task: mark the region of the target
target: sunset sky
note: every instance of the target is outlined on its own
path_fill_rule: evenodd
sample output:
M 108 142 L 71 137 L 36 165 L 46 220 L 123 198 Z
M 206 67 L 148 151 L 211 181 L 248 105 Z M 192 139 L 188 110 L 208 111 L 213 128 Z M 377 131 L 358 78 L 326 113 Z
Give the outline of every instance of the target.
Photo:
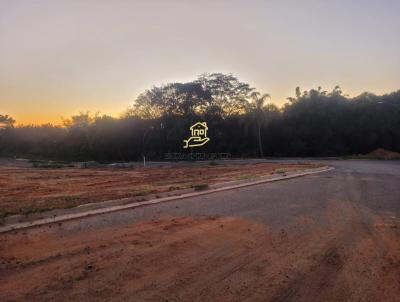
M 305 90 L 321 86 L 328 91 L 339 84 L 345 92 L 353 96 L 365 91 L 381 94 L 400 89 L 400 1 L 258 1 L 211 1 L 127 0 L 123 1 L 57 0 L 38 1 L 0 0 L 0 114 L 10 114 L 20 123 L 59 123 L 62 118 L 86 110 L 116 116 L 130 105 L 138 94 L 153 85 L 176 81 L 191 81 L 204 72 L 219 72 L 232 73 L 262 92 L 269 92 L 275 104 L 282 104 L 287 96 L 293 96 L 296 85 Z

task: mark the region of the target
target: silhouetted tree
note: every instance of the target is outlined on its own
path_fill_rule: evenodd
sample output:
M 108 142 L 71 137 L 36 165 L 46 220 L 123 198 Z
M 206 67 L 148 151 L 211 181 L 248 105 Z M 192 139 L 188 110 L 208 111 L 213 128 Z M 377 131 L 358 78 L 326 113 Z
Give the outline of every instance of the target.
M 254 117 L 253 119 L 255 120 L 257 127 L 257 137 L 258 141 L 259 155 L 260 157 L 264 157 L 264 154 L 262 144 L 262 140 L 261 131 L 263 124 L 264 126 L 266 116 L 264 111 L 265 103 L 268 98 L 270 98 L 270 94 L 264 94 L 262 95 L 258 92 L 252 92 L 250 96 L 250 97 L 252 101 L 250 112 Z
M 206 109 L 209 114 L 218 114 L 225 117 L 237 114 L 241 114 L 245 113 L 249 105 L 248 99 L 250 94 L 254 89 L 248 84 L 241 82 L 237 78 L 230 74 L 214 73 L 209 74 L 203 74 L 194 82 L 201 84 L 204 90 L 209 91 L 211 98 Z
M 7 115 L 1 115 L 0 113 L 0 129 L 9 128 L 13 127 L 15 123 L 15 120 L 9 116 Z

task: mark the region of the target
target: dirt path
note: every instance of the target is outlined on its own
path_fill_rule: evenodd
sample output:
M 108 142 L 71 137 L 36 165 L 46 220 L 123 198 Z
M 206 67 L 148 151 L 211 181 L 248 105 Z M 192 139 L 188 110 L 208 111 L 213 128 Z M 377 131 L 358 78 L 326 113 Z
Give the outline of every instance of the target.
M 72 233 L 61 225 L 56 225 L 0 235 L 0 301 L 198 301 L 397 301 L 400 296 L 400 226 L 389 219 L 376 216 L 367 209 L 351 203 L 330 201 L 319 222 L 307 216 L 297 217 L 281 229 L 272 231 L 265 225 L 234 217 L 204 218 L 179 217 L 136 223 L 123 228 L 105 228 Z

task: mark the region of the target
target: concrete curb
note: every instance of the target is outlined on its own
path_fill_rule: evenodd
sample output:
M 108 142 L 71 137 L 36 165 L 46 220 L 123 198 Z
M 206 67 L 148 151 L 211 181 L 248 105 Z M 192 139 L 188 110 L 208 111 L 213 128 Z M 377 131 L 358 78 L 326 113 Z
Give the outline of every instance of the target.
M 134 202 L 129 204 L 113 206 L 91 210 L 83 212 L 63 215 L 35 220 L 33 221 L 23 222 L 11 224 L 0 227 L 0 233 L 37 226 L 58 222 L 102 214 L 107 213 L 151 205 L 176 200 L 199 196 L 224 191 L 250 186 L 271 182 L 295 178 L 328 171 L 335 169 L 332 167 L 324 167 L 296 173 L 290 175 L 278 176 L 278 177 L 259 180 L 252 181 L 245 183 L 227 186 L 218 188 L 179 195 L 161 198 L 140 202 Z

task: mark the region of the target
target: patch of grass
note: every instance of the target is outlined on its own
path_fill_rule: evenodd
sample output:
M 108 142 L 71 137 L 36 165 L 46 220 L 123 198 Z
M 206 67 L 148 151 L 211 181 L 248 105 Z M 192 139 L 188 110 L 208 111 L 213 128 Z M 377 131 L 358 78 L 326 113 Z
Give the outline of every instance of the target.
M 62 207 L 64 208 L 62 209 L 68 209 L 73 208 L 82 203 L 78 201 L 82 200 L 81 199 L 81 196 L 73 195 L 65 195 L 67 196 L 62 196 L 63 200 L 68 203 Z
M 62 161 L 58 161 L 34 160 L 30 160 L 31 163 L 34 168 L 44 168 L 55 169 L 69 167 L 73 167 L 73 165 L 69 162 Z
M 186 187 L 184 186 L 170 186 L 168 189 L 168 191 L 174 191 L 187 188 L 187 185 Z
M 253 175 L 241 175 L 236 178 L 239 180 L 245 180 L 255 178 L 255 176 Z
M 199 191 L 208 189 L 209 187 L 209 185 L 205 183 L 198 183 L 200 184 L 195 184 L 191 185 L 191 188 L 194 188 L 195 191 Z
M 286 170 L 284 169 L 276 169 L 275 168 L 274 173 L 281 174 L 285 174 L 286 172 Z
M 65 206 L 64 205 L 64 209 L 69 209 L 74 208 L 77 206 L 74 204 L 69 204 Z
M 76 195 L 66 195 L 61 197 L 63 198 L 63 199 L 68 202 L 70 201 L 72 202 L 77 201 L 81 199 L 81 197 Z
M 24 208 L 21 208 L 19 212 L 19 213 L 23 215 L 27 215 L 31 214 L 40 213 L 51 210 L 51 209 L 46 207 L 44 208 L 28 207 Z
M 152 192 L 149 190 L 143 190 L 135 192 L 131 195 L 135 197 L 138 196 L 144 196 L 149 194 Z
M 15 215 L 20 213 L 13 211 L 6 211 L 0 210 L 0 219 L 10 216 Z

